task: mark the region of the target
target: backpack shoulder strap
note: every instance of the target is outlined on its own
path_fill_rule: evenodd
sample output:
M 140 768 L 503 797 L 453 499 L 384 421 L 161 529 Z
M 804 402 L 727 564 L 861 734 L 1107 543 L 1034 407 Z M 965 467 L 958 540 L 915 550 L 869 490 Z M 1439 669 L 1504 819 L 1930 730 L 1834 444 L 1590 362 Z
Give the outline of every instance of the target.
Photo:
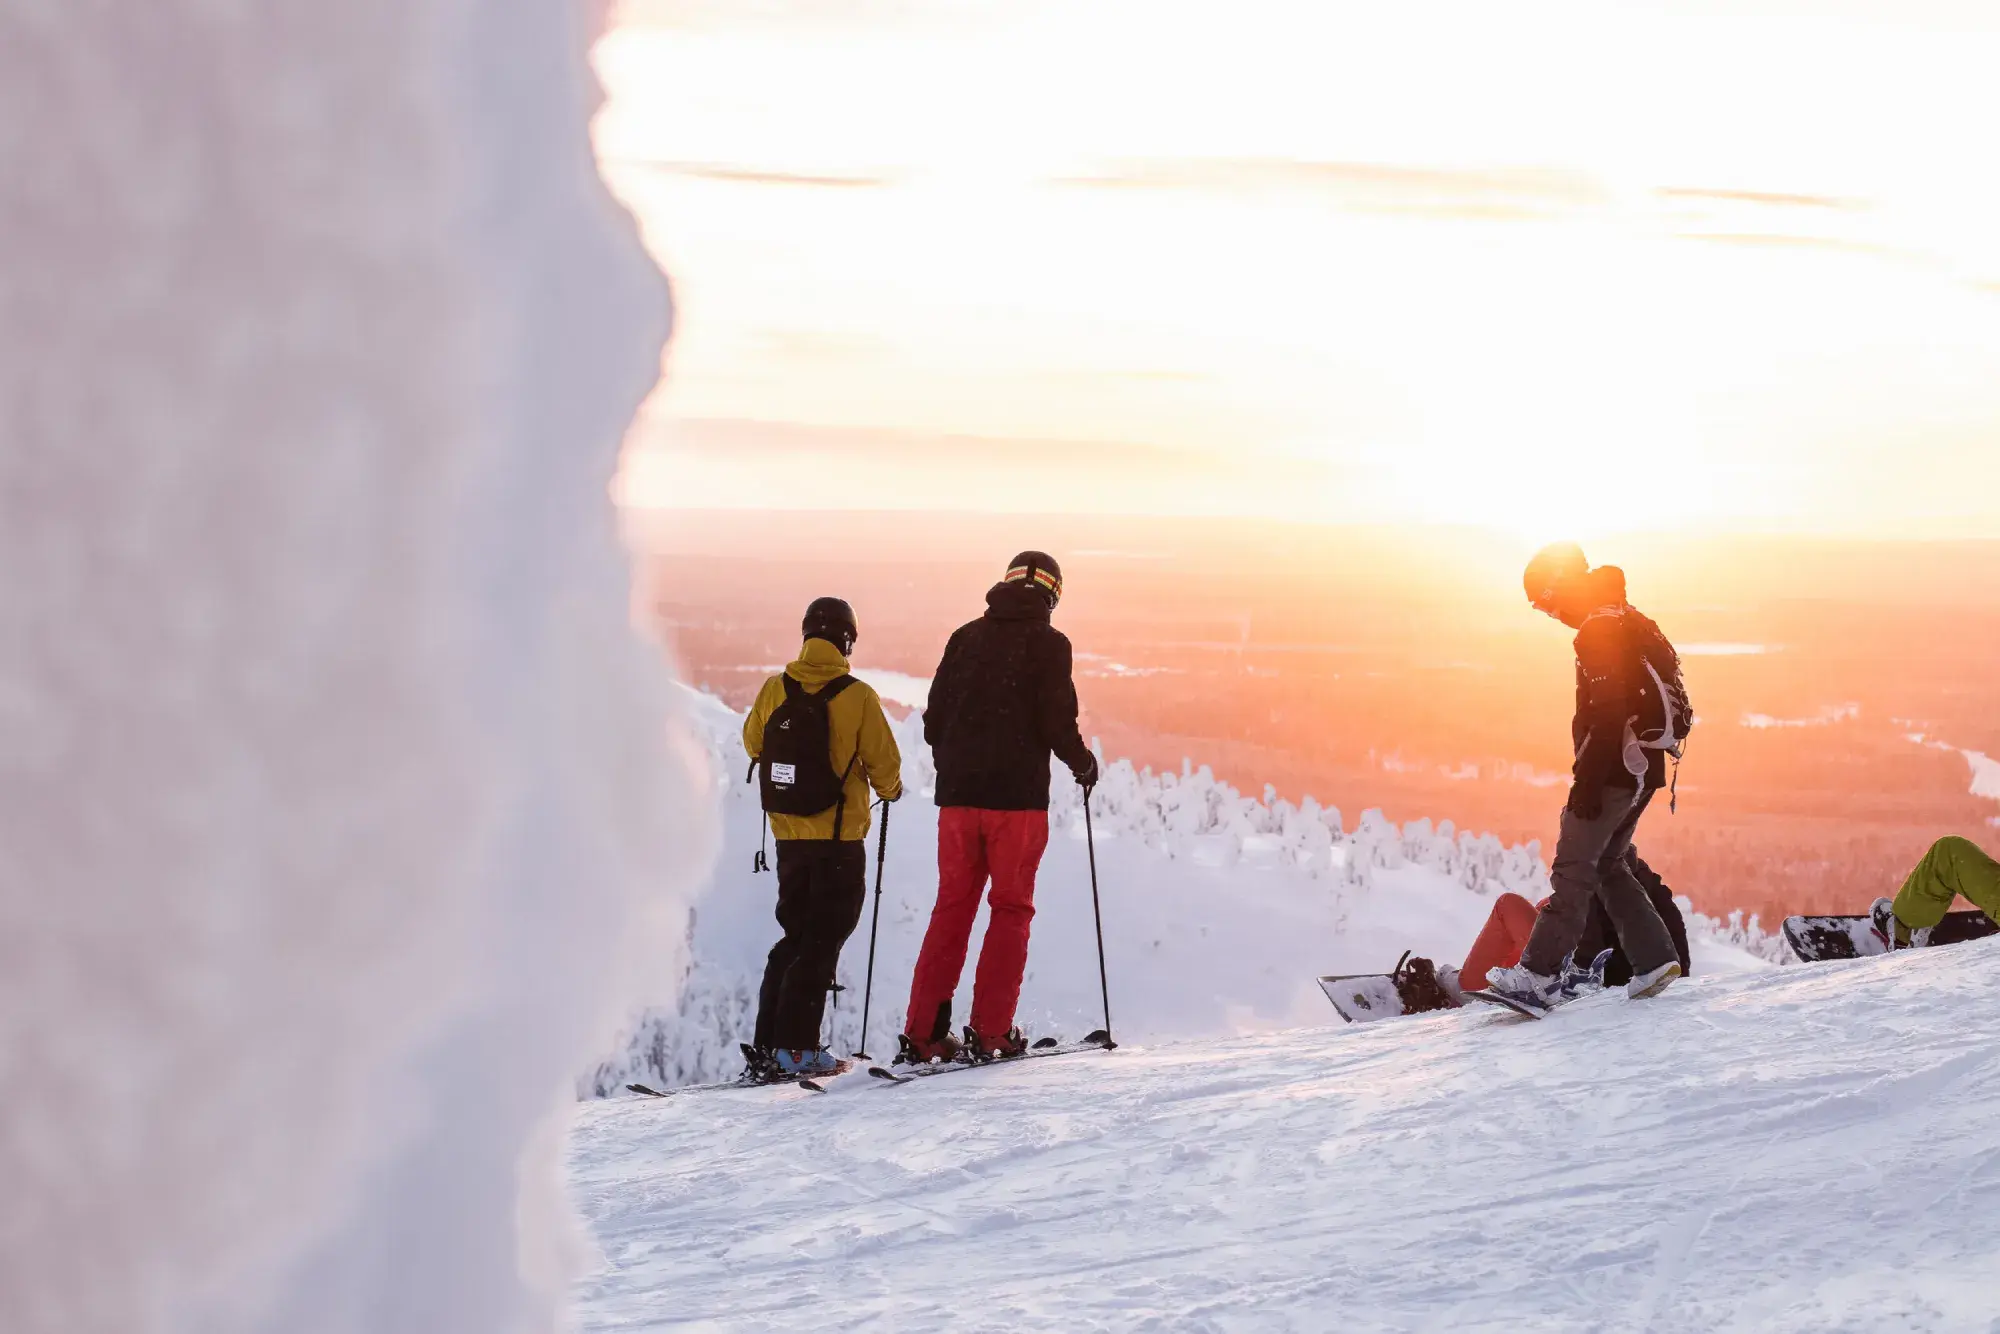
M 788 672 L 781 671 L 779 675 L 787 701 L 794 701 L 804 694 L 802 685 Z
M 849 674 L 844 674 L 828 682 L 818 693 L 818 698 L 823 702 L 829 702 L 850 686 L 857 683 L 856 678 Z

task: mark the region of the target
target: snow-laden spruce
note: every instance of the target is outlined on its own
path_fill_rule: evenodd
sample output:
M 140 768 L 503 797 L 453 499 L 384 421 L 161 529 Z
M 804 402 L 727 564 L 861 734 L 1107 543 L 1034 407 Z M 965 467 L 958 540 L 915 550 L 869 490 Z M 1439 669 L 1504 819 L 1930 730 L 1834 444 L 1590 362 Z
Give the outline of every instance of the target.
M 1538 899 L 1549 891 L 1539 843 L 1513 846 L 1424 819 L 1398 826 L 1371 809 L 1348 831 L 1337 808 L 1240 793 L 1203 766 L 1158 773 L 1120 761 L 1106 764 L 1093 798 L 1115 1031 L 1130 1040 L 1234 1034 L 1336 1020 L 1313 979 L 1324 972 L 1385 972 L 1407 948 L 1449 963 L 1461 960 L 1500 892 Z M 723 855 L 690 914 L 686 975 L 662 979 L 663 1003 L 634 1020 L 612 1056 L 581 1081 L 584 1096 L 612 1094 L 632 1080 L 668 1086 L 726 1078 L 741 1066 L 737 1044 L 751 1034 L 765 953 L 776 939 L 774 878 L 750 873 L 762 829 L 755 789 L 742 782 L 741 716 L 710 696 L 689 694 L 709 758 L 725 839 Z M 890 808 L 890 837 L 867 1043 L 859 1042 L 876 843 L 870 838 L 871 897 L 860 927 L 842 954 L 828 1032 L 834 1050 L 893 1053 L 918 948 L 936 892 L 934 772 L 918 714 L 895 723 L 909 797 Z M 1037 911 L 1019 1018 L 1030 1033 L 1076 1037 L 1102 1024 L 1080 792 L 1058 765 L 1050 806 L 1054 835 L 1037 883 Z M 1696 944 L 1696 969 L 1738 968 L 1777 958 L 1783 944 L 1753 920 L 1713 921 L 1684 906 Z M 963 1023 L 977 949 L 970 951 L 955 1017 Z

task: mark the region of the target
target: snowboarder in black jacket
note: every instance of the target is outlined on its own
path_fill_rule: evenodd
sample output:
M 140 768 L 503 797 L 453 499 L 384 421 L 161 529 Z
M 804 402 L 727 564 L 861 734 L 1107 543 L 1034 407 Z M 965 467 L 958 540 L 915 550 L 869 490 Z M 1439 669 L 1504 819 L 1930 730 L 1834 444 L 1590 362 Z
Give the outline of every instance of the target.
M 1552 894 L 1538 916 L 1518 967 L 1489 971 L 1489 990 L 1543 1012 L 1565 997 L 1562 975 L 1584 931 L 1594 900 L 1601 905 L 1633 970 L 1627 995 L 1652 996 L 1683 974 L 1676 945 L 1625 855 L 1654 792 L 1665 786 L 1665 750 L 1639 742 L 1634 726 L 1649 727 L 1675 705 L 1661 688 L 1667 678 L 1678 688 L 1678 659 L 1656 624 L 1628 604 L 1623 571 L 1609 566 L 1591 569 L 1579 547 L 1562 543 L 1538 553 L 1523 576 L 1530 604 L 1576 630 L 1576 708 L 1572 723 L 1573 779 L 1552 867 Z
M 923 725 L 937 769 L 936 801 L 939 807 L 939 894 L 916 966 L 903 1046 L 904 1057 L 921 1061 L 955 1056 L 960 1048 L 950 1032 L 952 995 L 964 965 L 971 929 L 989 878 L 991 915 L 976 975 L 969 1031 L 984 1054 L 1012 1055 L 1025 1045 L 1013 1022 L 1025 967 L 1036 871 L 1047 842 L 1052 753 L 1086 790 L 1097 781 L 1097 761 L 1080 737 L 1070 641 L 1049 622 L 1063 589 L 1058 563 L 1044 552 L 1028 551 L 1014 557 L 1003 580 L 988 591 L 986 614 L 953 632 L 933 679 Z

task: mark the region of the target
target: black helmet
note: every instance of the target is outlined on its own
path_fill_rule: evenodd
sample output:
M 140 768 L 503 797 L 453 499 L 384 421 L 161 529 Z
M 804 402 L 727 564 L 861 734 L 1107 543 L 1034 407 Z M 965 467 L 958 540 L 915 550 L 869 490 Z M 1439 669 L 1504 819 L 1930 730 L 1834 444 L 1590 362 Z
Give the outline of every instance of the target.
M 1061 570 L 1057 562 L 1044 552 L 1031 550 L 1022 552 L 1014 557 L 1004 578 L 1004 583 L 1024 583 L 1042 593 L 1052 610 L 1057 604 L 1062 592 Z
M 832 597 L 822 597 L 814 600 L 807 609 L 802 622 L 802 637 L 808 639 L 817 638 L 824 639 L 835 645 L 843 655 L 849 654 L 858 637 L 858 629 L 853 610 L 845 600 Z
M 1590 570 L 1583 550 L 1576 543 L 1553 543 L 1537 552 L 1526 568 L 1523 578 L 1524 590 L 1530 603 L 1538 610 L 1553 613 L 1561 587 Z

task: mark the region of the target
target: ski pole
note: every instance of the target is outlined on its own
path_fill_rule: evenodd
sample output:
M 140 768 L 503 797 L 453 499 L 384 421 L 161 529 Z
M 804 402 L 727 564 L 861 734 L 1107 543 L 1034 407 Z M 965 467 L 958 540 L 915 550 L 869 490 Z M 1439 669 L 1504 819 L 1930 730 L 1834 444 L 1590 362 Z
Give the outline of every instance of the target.
M 1092 789 L 1086 788 L 1084 794 L 1086 833 L 1098 954 L 1100 966 L 1100 979 L 1105 1019 L 1102 1044 L 1107 1050 L 1115 1048 L 1117 1044 L 1112 1040 L 1108 993 L 1108 976 L 1106 971 L 1097 872 L 1094 853 L 1094 834 L 1091 820 L 1090 801 Z
M 852 1054 L 858 1058 L 871 1059 L 865 1049 L 866 1045 L 870 1010 L 872 1003 L 872 976 L 876 950 L 877 933 L 882 892 L 890 804 L 886 800 L 879 803 L 881 823 L 878 833 L 877 871 L 864 999 L 864 1009 L 858 1042 L 860 1049 Z

